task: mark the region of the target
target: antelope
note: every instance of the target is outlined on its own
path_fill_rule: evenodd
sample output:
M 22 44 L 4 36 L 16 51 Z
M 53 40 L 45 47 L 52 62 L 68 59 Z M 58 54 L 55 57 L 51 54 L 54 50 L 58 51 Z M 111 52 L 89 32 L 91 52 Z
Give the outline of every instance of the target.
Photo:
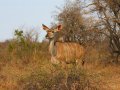
M 77 43 L 73 42 L 65 42 L 61 40 L 57 41 L 56 38 L 56 36 L 55 36 L 58 31 L 59 33 L 62 29 L 62 25 L 58 25 L 55 29 L 50 28 L 49 29 L 46 25 L 42 24 L 43 30 L 44 30 L 48 33 L 46 35 L 46 39 L 50 40 L 49 41 L 49 52 L 51 55 L 51 62 L 54 64 L 65 63 L 69 64 L 68 63 L 76 62 L 74 63 L 80 62 L 77 60 L 79 60 L 84 56 L 85 50 L 83 46 Z M 84 60 L 81 61 L 83 66 L 84 63 Z

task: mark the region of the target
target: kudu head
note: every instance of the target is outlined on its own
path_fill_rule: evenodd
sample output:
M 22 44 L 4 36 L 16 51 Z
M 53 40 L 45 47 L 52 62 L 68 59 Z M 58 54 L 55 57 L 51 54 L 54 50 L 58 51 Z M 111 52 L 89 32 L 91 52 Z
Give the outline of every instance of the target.
M 56 28 L 52 29 L 53 28 L 48 28 L 46 25 L 42 24 L 43 30 L 45 30 L 47 32 L 46 37 L 48 39 L 54 39 L 55 37 L 56 32 L 58 32 L 62 29 L 62 25 L 58 25 Z

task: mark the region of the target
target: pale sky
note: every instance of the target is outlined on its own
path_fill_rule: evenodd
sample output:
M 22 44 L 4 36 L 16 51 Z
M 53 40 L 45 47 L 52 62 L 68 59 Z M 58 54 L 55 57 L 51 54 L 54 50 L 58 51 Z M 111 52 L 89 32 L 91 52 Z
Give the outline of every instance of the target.
M 63 6 L 64 0 L 0 0 L 0 41 L 2 41 L 13 38 L 14 32 L 14 30 L 23 26 L 24 27 L 32 28 L 35 27 L 39 28 L 39 30 L 42 30 L 41 24 L 43 23 L 49 26 L 50 24 L 53 20 L 52 16 L 54 15 L 54 11 L 58 10 L 57 9 L 56 6 L 61 7 Z M 45 33 L 43 32 L 42 34 L 44 35 Z M 38 31 L 39 33 L 42 31 Z

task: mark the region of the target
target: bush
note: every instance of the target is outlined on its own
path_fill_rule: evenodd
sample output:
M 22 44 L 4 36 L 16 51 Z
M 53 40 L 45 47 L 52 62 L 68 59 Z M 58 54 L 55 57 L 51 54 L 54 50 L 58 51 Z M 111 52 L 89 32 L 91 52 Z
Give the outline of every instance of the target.
M 49 56 L 48 51 L 47 53 L 47 48 L 48 44 L 45 42 L 39 43 L 37 40 L 37 36 L 38 35 L 34 34 L 35 33 L 31 31 L 26 33 L 26 34 L 21 30 L 16 30 L 15 33 L 15 38 L 9 42 L 8 47 L 9 56 L 11 57 L 11 60 L 20 60 L 24 63 L 22 64 L 27 64 L 32 60 L 36 59 L 40 59 L 44 58 L 45 54 L 47 56 Z
M 79 69 L 74 68 L 70 68 L 66 70 L 62 69 L 59 69 L 55 67 L 51 66 L 52 67 L 53 67 L 51 71 L 50 72 L 46 70 L 48 69 L 43 70 L 45 69 L 42 69 L 38 72 L 35 73 L 35 72 L 28 77 L 22 78 L 18 81 L 18 83 L 20 86 L 21 88 L 22 86 L 21 90 L 87 90 L 85 89 L 94 90 L 98 90 L 97 88 L 92 86 L 90 82 L 86 73 L 86 72 L 79 68 Z M 53 70 L 54 72 L 54 73 L 52 72 Z

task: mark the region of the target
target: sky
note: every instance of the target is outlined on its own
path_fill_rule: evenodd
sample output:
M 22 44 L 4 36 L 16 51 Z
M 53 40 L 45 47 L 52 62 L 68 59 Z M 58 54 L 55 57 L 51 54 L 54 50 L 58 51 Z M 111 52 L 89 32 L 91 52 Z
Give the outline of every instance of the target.
M 57 10 L 56 6 L 61 7 L 63 6 L 64 0 L 0 0 L 0 42 L 3 41 L 13 38 L 15 29 L 20 28 L 27 28 L 24 30 L 30 30 L 30 28 L 33 28 L 36 27 L 40 29 L 36 29 L 40 31 L 37 32 L 41 34 L 40 37 L 41 40 L 45 34 L 45 32 L 40 30 L 43 30 L 42 29 L 41 25 L 42 23 L 47 25 L 50 26 L 50 23 L 54 20 L 52 16 L 56 13 L 53 13 Z

